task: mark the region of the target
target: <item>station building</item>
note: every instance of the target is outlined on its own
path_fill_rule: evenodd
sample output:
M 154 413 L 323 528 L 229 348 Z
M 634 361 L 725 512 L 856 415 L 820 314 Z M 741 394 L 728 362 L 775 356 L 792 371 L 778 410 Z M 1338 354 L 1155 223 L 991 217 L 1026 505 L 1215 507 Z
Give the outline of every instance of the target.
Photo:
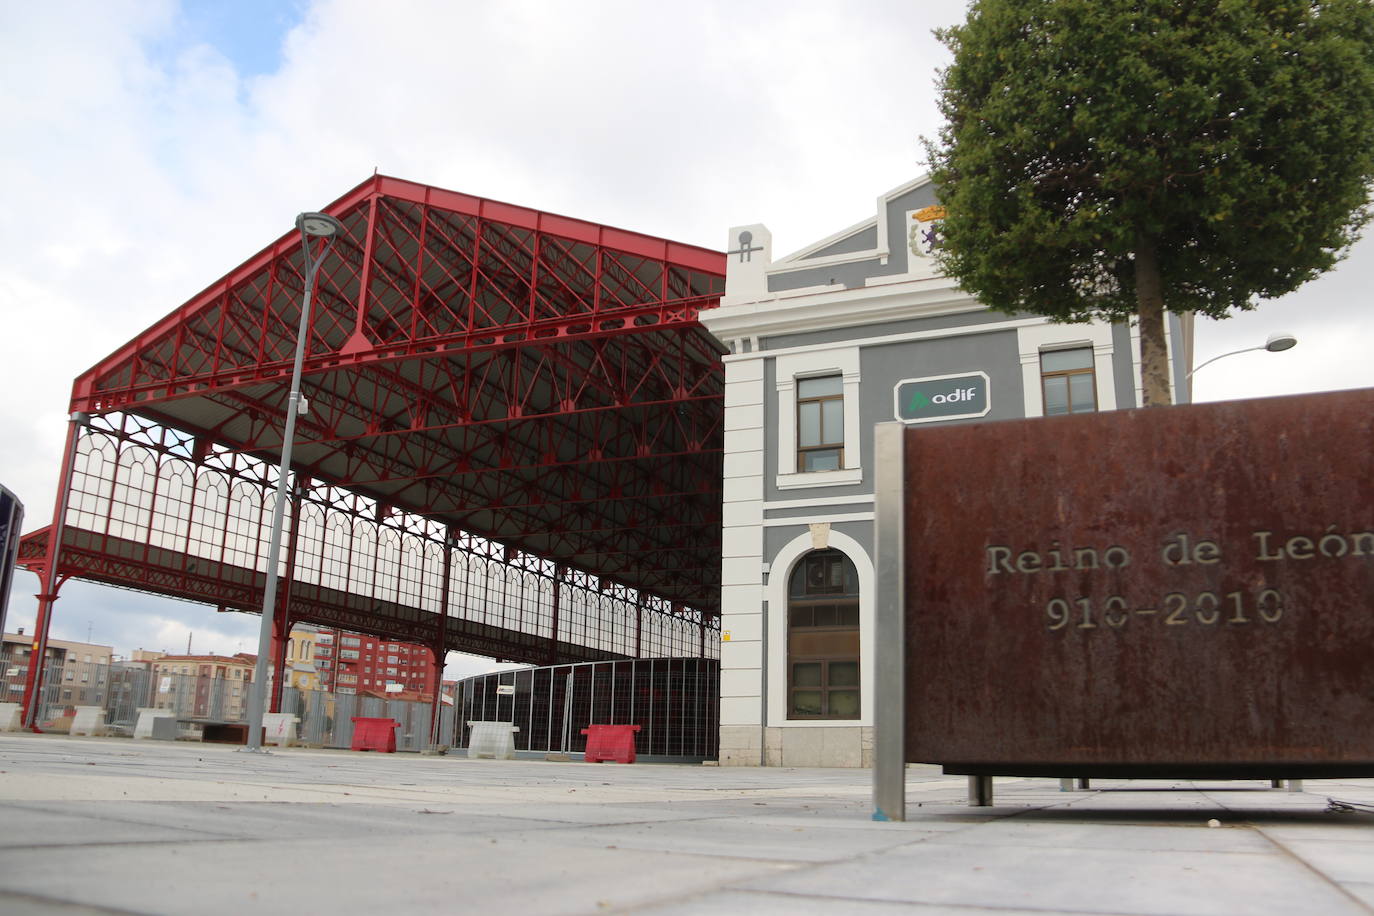
M 874 506 L 873 427 L 896 419 L 913 424 L 971 423 L 1140 406 L 1141 398 L 1139 334 L 1126 323 L 1056 324 L 1034 315 L 1008 315 L 983 306 L 935 268 L 941 211 L 929 180 L 921 178 L 879 196 L 875 216 L 784 257 L 774 257 L 769 230 L 761 224 L 735 227 L 729 233 L 726 291 L 719 308 L 704 311 L 700 320 L 726 346 L 720 712 L 721 765 L 871 766 L 874 683 Z M 1192 339 L 1192 317 L 1169 316 L 1167 326 L 1174 400 L 1186 403 Z M 1018 456 L 1006 455 L 1008 470 L 1014 473 Z M 958 486 L 958 481 L 930 481 L 930 486 Z

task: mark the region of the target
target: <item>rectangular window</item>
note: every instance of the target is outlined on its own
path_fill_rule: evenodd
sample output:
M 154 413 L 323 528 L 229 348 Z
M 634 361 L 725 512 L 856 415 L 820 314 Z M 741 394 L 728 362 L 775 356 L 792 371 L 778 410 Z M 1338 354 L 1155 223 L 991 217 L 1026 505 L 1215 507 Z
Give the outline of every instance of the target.
M 798 473 L 838 470 L 844 467 L 844 412 L 842 375 L 832 375 L 815 378 L 797 379 L 797 431 Z
M 1091 346 L 1071 349 L 1043 351 L 1041 355 L 1041 374 L 1044 399 L 1044 415 L 1049 416 L 1097 411 L 1097 401 L 1095 384 L 1094 353 Z

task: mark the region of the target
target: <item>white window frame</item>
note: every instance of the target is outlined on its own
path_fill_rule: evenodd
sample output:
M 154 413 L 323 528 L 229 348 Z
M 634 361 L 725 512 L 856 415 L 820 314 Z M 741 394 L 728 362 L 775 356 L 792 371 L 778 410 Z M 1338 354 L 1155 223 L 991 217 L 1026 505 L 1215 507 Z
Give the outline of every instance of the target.
M 778 414 L 777 471 L 775 486 L 779 489 L 790 489 L 852 485 L 862 482 L 862 469 L 859 415 L 860 405 L 859 391 L 860 379 L 858 347 L 850 347 L 789 354 L 776 357 L 774 364 Z M 843 468 L 837 470 L 798 472 L 797 409 L 797 379 L 841 375 L 844 417 Z
M 1066 349 L 1092 348 L 1094 356 L 1094 381 L 1099 412 L 1117 409 L 1113 364 L 1114 350 L 1111 324 L 1104 322 L 1094 322 L 1090 324 L 1043 324 L 1017 328 L 1018 349 L 1022 368 L 1025 417 L 1044 417 L 1041 353 Z

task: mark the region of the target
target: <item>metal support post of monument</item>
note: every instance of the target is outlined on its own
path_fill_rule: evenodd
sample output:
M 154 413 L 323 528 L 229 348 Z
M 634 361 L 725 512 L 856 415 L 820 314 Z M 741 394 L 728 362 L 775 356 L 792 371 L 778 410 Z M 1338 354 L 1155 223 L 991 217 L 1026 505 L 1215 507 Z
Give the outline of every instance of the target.
M 905 777 L 906 750 L 905 743 L 905 621 L 903 524 L 904 506 L 904 423 L 886 423 L 875 426 L 875 453 L 876 621 L 874 637 L 875 684 L 879 685 L 874 697 L 873 820 L 900 821 L 906 820 Z

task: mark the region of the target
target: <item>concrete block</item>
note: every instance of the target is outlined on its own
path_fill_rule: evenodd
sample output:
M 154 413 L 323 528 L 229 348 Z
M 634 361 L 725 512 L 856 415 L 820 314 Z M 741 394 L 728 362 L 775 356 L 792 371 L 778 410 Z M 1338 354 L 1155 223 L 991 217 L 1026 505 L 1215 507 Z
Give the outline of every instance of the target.
M 824 738 L 823 733 L 824 729 L 819 727 L 791 727 L 782 729 L 782 765 L 789 767 L 822 767 Z
M 754 569 L 756 573 L 762 558 L 762 533 L 759 527 L 737 527 L 722 529 L 722 557 L 731 558 L 750 557 L 754 559 Z
M 724 405 L 727 410 L 740 406 L 763 405 L 764 390 L 762 384 L 756 382 L 734 383 L 727 380 L 724 396 Z
M 104 734 L 105 718 L 105 710 L 99 706 L 77 706 L 70 729 L 69 734 L 74 735 L 88 735 L 95 736 Z
M 22 726 L 22 707 L 20 703 L 8 702 L 0 704 L 0 731 L 19 731 Z
M 723 726 L 720 730 L 720 746 L 722 750 L 741 751 L 751 750 L 755 752 L 755 761 L 758 757 L 757 752 L 761 746 L 760 729 L 756 726 Z
M 722 636 L 725 631 L 729 631 L 731 639 L 727 642 L 756 643 L 762 642 L 763 623 L 761 613 L 733 613 L 728 609 L 722 619 Z
M 760 695 L 761 680 L 762 646 L 758 640 L 740 640 L 737 633 L 732 629 L 730 641 L 722 642 L 721 649 L 721 671 L 743 669 L 751 671 L 752 682 L 748 691 L 724 693 L 731 696 L 749 695 L 756 696 Z
M 723 503 L 722 511 L 722 524 L 724 529 L 737 528 L 758 528 L 762 525 L 763 517 L 763 502 L 757 499 L 748 501 Z M 762 535 L 761 531 L 759 535 L 761 541 Z
M 720 703 L 720 722 L 722 727 L 733 725 L 747 725 L 757 728 L 761 723 L 760 701 L 758 697 L 722 697 Z
M 720 697 L 749 697 L 757 699 L 760 695 L 761 673 L 758 667 L 726 667 L 723 658 L 720 674 Z
M 722 584 L 726 585 L 739 584 L 743 585 L 756 584 L 760 581 L 762 559 L 758 555 L 749 557 L 723 557 L 722 562 Z
M 723 748 L 719 751 L 719 766 L 758 766 L 760 762 L 760 752 L 757 748 L 734 750 Z
M 725 375 L 727 385 L 734 385 L 752 381 L 757 383 L 757 387 L 762 391 L 763 371 L 764 367 L 762 359 L 752 358 L 750 359 L 732 360 L 725 362 Z
M 724 422 L 725 431 L 745 429 L 760 428 L 764 425 L 764 410 L 761 402 L 750 405 L 727 407 L 725 411 Z
M 170 710 L 151 708 L 139 708 L 133 738 L 140 739 L 175 740 L 178 736 L 178 728 L 174 713 Z
M 725 474 L 731 477 L 737 477 L 751 475 L 762 475 L 764 471 L 764 453 L 760 451 L 747 451 L 749 452 L 727 453 L 724 464 Z
M 515 759 L 514 734 L 519 731 L 519 727 L 510 722 L 469 721 L 470 733 L 468 752 L 468 758 Z
M 297 729 L 300 717 L 283 713 L 265 713 L 263 718 L 264 734 L 263 743 L 284 747 L 294 746 L 297 738 Z
M 724 454 L 737 454 L 747 452 L 762 452 L 764 448 L 764 431 L 760 428 L 732 430 L 725 433 L 724 440 Z
M 757 614 L 761 612 L 763 599 L 762 585 L 755 583 L 723 586 L 721 590 L 721 597 L 722 605 L 726 614 Z
M 756 502 L 761 499 L 763 492 L 763 475 L 729 476 L 727 467 L 727 473 L 722 482 L 722 497 L 723 503 L 739 502 Z
M 830 767 L 860 767 L 862 762 L 861 729 L 855 725 L 850 727 L 829 727 L 817 729 L 822 735 L 821 766 Z

